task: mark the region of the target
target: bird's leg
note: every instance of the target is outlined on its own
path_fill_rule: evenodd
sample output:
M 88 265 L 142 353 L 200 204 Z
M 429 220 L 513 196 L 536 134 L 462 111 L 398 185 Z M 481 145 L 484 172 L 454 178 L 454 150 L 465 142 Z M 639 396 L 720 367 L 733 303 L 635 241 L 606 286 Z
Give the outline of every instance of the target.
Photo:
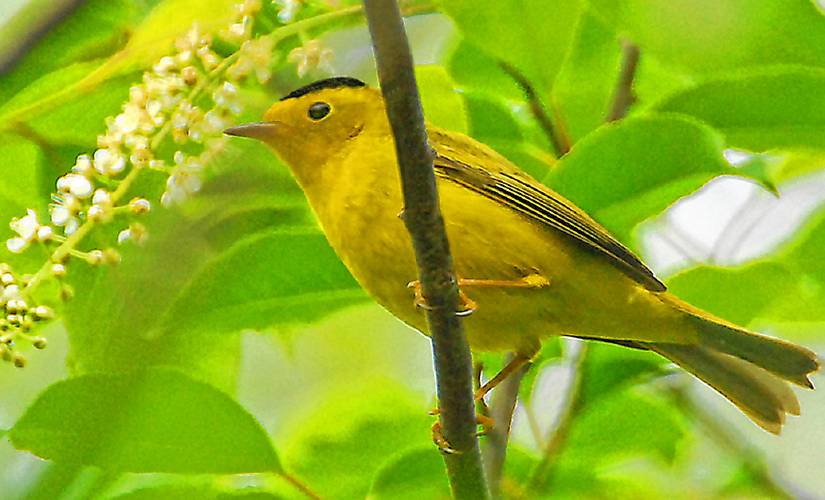
M 517 354 L 509 363 L 500 370 L 497 374 L 478 389 L 476 391 L 474 397 L 476 401 L 483 401 L 484 396 L 494 388 L 524 365 L 531 361 L 531 357 L 523 354 Z
M 549 285 L 550 281 L 545 277 L 537 273 L 533 273 L 515 280 L 497 280 L 460 278 L 457 280 L 459 288 L 472 287 L 494 287 L 517 288 L 541 288 Z M 423 296 L 420 281 L 416 280 L 408 283 L 407 287 L 413 289 L 415 294 L 414 303 L 416 308 L 428 310 L 432 309 Z M 477 308 L 476 303 L 468 297 L 460 289 L 459 294 L 462 308 L 454 313 L 459 316 L 468 316 L 474 312 Z

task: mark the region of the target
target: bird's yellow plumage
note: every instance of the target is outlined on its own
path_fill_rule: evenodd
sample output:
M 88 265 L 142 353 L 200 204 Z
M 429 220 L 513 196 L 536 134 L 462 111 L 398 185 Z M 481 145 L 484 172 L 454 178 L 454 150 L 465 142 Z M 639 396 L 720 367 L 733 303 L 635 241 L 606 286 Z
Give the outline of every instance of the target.
M 801 347 L 748 331 L 690 306 L 669 293 L 642 262 L 574 204 L 528 176 L 491 149 L 463 135 L 428 126 L 429 140 L 436 153 L 435 167 L 441 207 L 462 292 L 476 310 L 464 322 L 469 342 L 473 350 L 512 350 L 531 357 L 538 349 L 543 338 L 558 335 L 597 339 L 658 352 L 717 389 L 765 429 L 778 433 L 786 413 L 799 414 L 798 403 L 787 381 L 810 387 L 807 375 L 819 368 L 815 354 Z M 415 307 L 414 292 L 406 286 L 418 277 L 410 239 L 400 215 L 403 205 L 394 145 L 380 92 L 351 78 L 323 80 L 294 92 L 267 110 L 263 122 L 229 129 L 229 134 L 256 137 L 272 147 L 289 167 L 303 189 L 329 241 L 359 283 L 385 308 L 420 331 L 426 333 L 425 316 Z

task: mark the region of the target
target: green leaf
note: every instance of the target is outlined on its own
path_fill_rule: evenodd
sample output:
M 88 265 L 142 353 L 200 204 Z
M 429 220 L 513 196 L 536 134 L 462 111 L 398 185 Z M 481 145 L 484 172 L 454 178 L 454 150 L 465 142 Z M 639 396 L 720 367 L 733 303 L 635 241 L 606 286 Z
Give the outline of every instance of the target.
M 680 198 L 693 192 L 715 176 L 738 173 L 724 159 L 722 152 L 722 137 L 711 128 L 689 117 L 678 115 L 653 115 L 626 119 L 616 124 L 606 124 L 578 142 L 568 155 L 561 159 L 544 179 L 546 183 L 581 207 L 625 242 L 629 242 L 631 230 L 642 221 L 662 211 Z
M 309 322 L 317 319 L 325 313 L 349 305 L 365 301 L 366 296 L 333 254 L 324 236 L 316 230 L 306 230 L 257 235 L 240 241 L 205 266 L 177 297 L 160 328 L 167 331 L 208 329 L 216 334 L 236 332 L 240 329 L 264 329 L 280 323 Z
M 666 64 L 679 66 L 698 72 L 708 72 L 737 67 L 776 64 L 800 64 L 825 67 L 825 53 L 819 49 L 825 38 L 825 24 L 822 13 L 811 0 L 730 0 L 722 2 L 715 0 L 682 0 L 663 2 L 644 0 L 590 0 L 593 10 L 622 34 L 641 46 L 643 55 L 649 52 Z
M 589 342 L 582 367 L 581 384 L 579 391 L 580 404 L 584 407 L 613 394 L 632 384 L 638 383 L 664 372 L 667 360 L 649 351 L 633 349 L 622 346 L 593 342 Z
M 524 94 L 522 90 L 511 76 L 506 73 L 501 67 L 499 61 L 485 53 L 468 41 L 461 39 L 450 54 L 448 62 L 448 67 L 450 75 L 460 86 L 503 98 L 515 100 L 524 100 Z
M 573 38 L 574 29 L 582 8 L 580 1 L 514 0 L 492 0 L 474 1 L 462 0 L 445 2 L 443 8 L 454 21 L 466 40 L 474 44 L 495 59 L 509 63 L 516 68 L 530 80 L 540 93 L 546 96 L 551 88 Z
M 118 472 L 218 473 L 225 474 L 281 471 L 280 463 L 267 435 L 254 418 L 236 402 L 210 385 L 194 381 L 175 371 L 148 370 L 121 375 L 90 375 L 75 378 L 53 384 L 32 404 L 11 431 L 10 438 L 15 447 L 56 462 L 91 465 Z
M 207 485 L 187 484 L 170 484 L 159 486 L 142 488 L 109 498 L 109 500 L 191 500 L 195 499 L 200 500 L 277 500 L 283 497 L 264 491 L 247 488 L 240 489 L 236 491 L 228 491 Z
M 380 468 L 371 487 L 368 498 L 378 500 L 395 500 L 427 498 L 450 498 L 450 489 L 443 458 L 430 446 L 424 448 L 419 448 L 406 451 L 392 458 Z
M 592 467 L 609 463 L 618 459 L 641 455 L 653 455 L 669 462 L 674 460 L 680 442 L 686 433 L 683 417 L 676 409 L 653 396 L 631 389 L 621 391 L 615 391 L 591 405 L 575 418 L 561 462 L 568 466 L 572 465 Z
M 416 66 L 416 79 L 421 96 L 422 104 L 427 121 L 439 127 L 464 133 L 468 130 L 467 118 L 463 98 L 456 92 L 454 83 L 443 66 L 432 65 Z
M 430 446 L 430 453 L 441 460 L 437 449 L 432 445 L 430 428 L 433 420 L 422 406 L 420 397 L 413 397 L 408 388 L 382 379 L 369 384 L 343 381 L 338 389 L 322 398 L 323 404 L 314 408 L 312 414 L 300 419 L 300 427 L 291 434 L 286 454 L 290 468 L 322 497 L 337 498 L 362 498 L 366 496 L 375 475 L 391 455 L 409 449 L 422 449 Z
M 130 31 L 160 0 L 86 0 L 75 7 L 71 14 L 49 29 L 34 47 L 27 51 L 25 55 L 11 70 L 0 78 L 0 102 L 6 101 L 37 78 L 69 65 L 106 57 L 117 51 L 126 43 Z M 43 15 L 42 6 L 32 2 L 26 9 L 33 12 L 22 11 L 19 17 L 34 17 L 39 18 Z
M 825 148 L 825 98 L 820 90 L 825 87 L 825 70 L 816 68 L 781 67 L 741 73 L 706 80 L 667 98 L 655 107 L 659 110 L 687 114 L 702 120 L 724 133 L 727 146 L 756 151 L 763 151 L 776 148 Z
M 568 55 L 562 66 L 553 89 L 553 96 L 566 131 L 573 143 L 603 123 L 608 115 L 619 76 L 619 62 L 621 58 L 621 48 L 613 31 L 587 10 L 579 19 L 576 28 L 574 39 Z

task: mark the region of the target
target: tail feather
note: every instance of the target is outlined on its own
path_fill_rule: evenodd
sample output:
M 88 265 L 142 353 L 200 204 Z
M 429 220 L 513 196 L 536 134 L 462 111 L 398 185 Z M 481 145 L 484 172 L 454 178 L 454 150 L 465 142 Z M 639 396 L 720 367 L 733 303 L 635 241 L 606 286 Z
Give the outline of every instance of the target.
M 819 370 L 819 362 L 815 353 L 805 348 L 783 340 L 749 331 L 688 304 L 669 294 L 661 294 L 662 298 L 676 308 L 688 314 L 689 319 L 696 325 L 699 335 L 699 345 L 752 363 L 786 380 L 807 388 L 814 389 L 807 375 Z
M 703 347 L 673 344 L 642 344 L 669 359 L 716 390 L 729 400 L 759 426 L 772 433 L 779 434 L 785 419 L 785 414 L 799 415 L 800 411 L 798 400 L 787 382 L 750 363 L 727 354 L 716 352 Z

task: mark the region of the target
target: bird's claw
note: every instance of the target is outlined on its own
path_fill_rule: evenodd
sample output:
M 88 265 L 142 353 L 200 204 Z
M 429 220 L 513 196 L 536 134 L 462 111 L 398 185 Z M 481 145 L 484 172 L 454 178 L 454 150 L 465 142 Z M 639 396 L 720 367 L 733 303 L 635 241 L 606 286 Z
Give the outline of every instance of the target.
M 415 280 L 408 283 L 406 287 L 414 290 L 414 304 L 417 310 L 425 310 L 430 311 L 435 308 L 429 305 L 423 295 L 420 281 Z M 466 296 L 463 292 L 459 291 L 459 298 L 461 302 L 461 309 L 455 311 L 455 316 L 464 317 L 469 316 L 477 310 L 477 304 L 473 300 Z

